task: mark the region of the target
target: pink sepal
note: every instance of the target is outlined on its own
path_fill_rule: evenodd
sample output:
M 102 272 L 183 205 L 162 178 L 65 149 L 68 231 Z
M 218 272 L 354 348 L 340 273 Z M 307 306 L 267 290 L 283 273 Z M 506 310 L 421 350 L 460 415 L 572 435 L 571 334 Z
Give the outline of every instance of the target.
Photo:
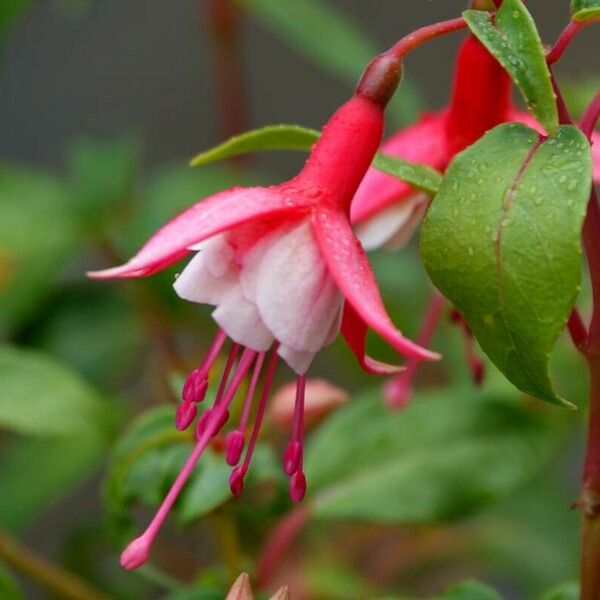
M 275 186 L 267 188 L 258 187 L 246 188 L 239 187 L 218 193 L 195 204 L 181 213 L 160 229 L 141 249 L 136 255 L 123 265 L 99 271 L 89 272 L 88 276 L 94 279 L 126 278 L 148 276 L 182 258 L 189 252 L 189 248 L 210 237 L 251 220 L 298 211 L 310 201 L 300 194 L 294 196 L 286 195 L 285 186 Z
M 316 237 L 331 274 L 348 303 L 352 306 L 362 321 L 377 333 L 397 351 L 406 356 L 412 356 L 427 360 L 436 360 L 440 358 L 439 354 L 430 351 L 407 339 L 396 328 L 387 313 L 373 274 L 362 246 L 355 236 L 345 215 L 338 211 L 322 209 L 313 214 L 313 225 Z

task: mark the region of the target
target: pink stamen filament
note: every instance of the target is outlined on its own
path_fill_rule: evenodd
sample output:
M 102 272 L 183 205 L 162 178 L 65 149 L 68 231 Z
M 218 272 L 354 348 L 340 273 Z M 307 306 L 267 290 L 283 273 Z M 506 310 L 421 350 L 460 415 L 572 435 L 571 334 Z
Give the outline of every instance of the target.
M 214 408 L 214 412 L 201 438 L 196 445 L 154 517 L 142 535 L 132 541 L 121 555 L 121 564 L 126 569 L 134 569 L 142 565 L 148 558 L 150 547 L 159 531 L 174 503 L 205 449 L 208 443 L 215 433 L 219 423 L 227 411 L 241 382 L 252 365 L 257 353 L 249 349 L 245 349 L 240 359 L 238 367 L 230 385 L 226 391 L 221 402 Z
M 265 352 L 260 352 L 257 357 L 252 375 L 244 401 L 242 412 L 238 428 L 227 435 L 226 442 L 226 462 L 231 466 L 235 466 L 239 462 L 245 443 L 245 433 L 255 392 L 265 358 Z
M 243 464 L 235 468 L 232 472 L 230 479 L 230 485 L 232 493 L 239 495 L 243 489 L 243 480 L 248 470 L 258 437 L 264 416 L 267 401 L 278 361 L 277 346 L 274 346 L 269 361 L 261 394 L 259 400 L 253 428 Z
M 201 371 L 207 375 L 218 356 L 227 338 L 227 334 L 221 328 L 217 333 L 202 361 L 198 368 Z
M 228 357 L 215 398 L 214 406 L 217 406 L 220 402 L 227 388 L 227 383 L 232 369 L 240 349 L 240 345 L 236 343 L 232 343 Z
M 306 375 L 304 374 L 297 377 L 294 415 L 292 429 L 292 434 L 284 455 L 284 470 L 287 475 L 292 476 L 302 467 L 303 449 L 304 413 L 305 399 Z

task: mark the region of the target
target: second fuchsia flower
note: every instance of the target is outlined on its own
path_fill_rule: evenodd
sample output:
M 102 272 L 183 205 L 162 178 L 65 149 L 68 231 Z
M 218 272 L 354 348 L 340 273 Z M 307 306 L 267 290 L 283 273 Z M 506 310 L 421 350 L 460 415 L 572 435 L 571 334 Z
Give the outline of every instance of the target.
M 503 122 L 517 121 L 541 131 L 541 127 L 530 113 L 517 110 L 511 102 L 511 81 L 509 75 L 475 37 L 468 35 L 461 46 L 457 59 L 453 93 L 448 106 L 437 112 L 424 114 L 418 122 L 396 133 L 386 140 L 381 148 L 382 152 L 413 162 L 427 165 L 443 172 L 455 155 L 476 141 L 489 130 Z M 371 167 L 360 185 L 352 205 L 351 216 L 358 236 L 368 251 L 384 245 L 398 249 L 407 243 L 420 223 L 427 209 L 430 197 L 415 190 L 408 184 Z M 600 133 L 593 135 L 594 179 L 600 184 Z
M 389 318 L 361 244 L 354 235 L 349 222 L 350 203 L 381 141 L 384 106 L 400 78 L 399 61 L 386 58 L 373 62 L 354 97 L 333 115 L 300 174 L 290 181 L 272 187 L 236 188 L 215 195 L 192 206 L 159 230 L 131 260 L 122 266 L 89 274 L 96 279 L 143 277 L 165 268 L 194 250 L 196 254 L 175 282 L 175 290 L 184 300 L 215 305 L 213 317 L 220 329 L 205 358 L 186 380 L 176 422 L 179 429 L 187 428 L 197 417 L 197 403 L 202 401 L 208 387 L 208 373 L 227 339 L 231 339 L 229 355 L 213 405 L 196 422 L 197 444 L 151 524 L 142 536 L 133 541 L 121 556 L 124 568 L 136 568 L 146 561 L 153 540 L 188 477 L 209 442 L 227 422 L 231 403 L 246 374 L 252 373 L 239 424 L 227 436 L 226 459 L 234 468 L 229 482 L 233 493 L 240 494 L 256 442 L 279 356 L 297 373 L 296 405 L 291 438 L 284 456 L 284 469 L 290 478 L 290 495 L 295 502 L 301 500 L 307 488 L 302 466 L 303 418 L 305 374 L 315 354 L 341 332 L 363 367 L 371 373 L 388 374 L 398 369 L 370 358 L 365 351 L 366 332 L 370 327 L 403 356 L 431 360 L 439 357 L 402 336 Z M 266 364 L 266 372 L 257 403 L 255 420 L 244 458 L 245 432 L 260 374 Z

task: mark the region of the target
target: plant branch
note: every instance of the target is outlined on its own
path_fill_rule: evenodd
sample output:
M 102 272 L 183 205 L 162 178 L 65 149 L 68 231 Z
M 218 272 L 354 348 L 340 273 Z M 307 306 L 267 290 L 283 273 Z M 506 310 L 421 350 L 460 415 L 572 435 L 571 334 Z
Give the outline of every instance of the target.
M 220 112 L 220 135 L 229 138 L 245 130 L 247 121 L 246 115 L 243 79 L 243 71 L 240 41 L 241 10 L 230 0 L 206 0 L 205 4 L 207 18 L 214 49 L 214 69 L 217 91 L 217 101 Z
M 583 231 L 583 239 L 586 252 L 593 295 L 593 312 L 588 334 L 588 338 L 584 353 L 587 359 L 590 376 L 590 393 L 587 443 L 583 474 L 582 494 L 578 505 L 582 507 L 583 516 L 582 539 L 581 580 L 581 600 L 598 600 L 600 596 L 600 211 L 595 190 L 592 185 Z M 573 124 L 572 120 L 559 87 L 552 74 L 552 82 L 557 101 L 557 107 L 561 124 Z
M 586 21 L 580 22 L 571 21 L 561 33 L 554 44 L 546 55 L 546 60 L 549 65 L 556 63 L 561 57 L 571 42 L 580 30 L 588 24 Z
M 101 591 L 96 589 L 76 575 L 53 563 L 21 545 L 19 541 L 11 537 L 5 532 L 0 530 L 0 556 L 9 564 L 35 581 L 43 588 L 51 594 L 69 600 L 110 600 L 108 595 Z
M 580 124 L 580 128 L 590 141 L 593 132 L 600 117 L 600 90 L 599 90 L 588 106 L 582 119 Z

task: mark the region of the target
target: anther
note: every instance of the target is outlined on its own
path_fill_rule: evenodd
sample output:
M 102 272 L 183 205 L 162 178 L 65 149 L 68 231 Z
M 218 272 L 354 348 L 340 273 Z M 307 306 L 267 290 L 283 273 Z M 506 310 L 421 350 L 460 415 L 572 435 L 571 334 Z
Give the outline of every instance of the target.
M 299 470 L 290 478 L 290 484 L 289 491 L 291 500 L 295 503 L 302 501 L 306 493 L 307 485 L 305 476 L 303 470 Z
M 226 440 L 226 462 L 231 466 L 237 465 L 240 459 L 245 443 L 245 438 L 243 433 L 237 429 L 228 433 Z
M 176 423 L 176 428 L 180 431 L 186 430 L 194 420 L 197 414 L 197 408 L 196 404 L 192 402 L 188 402 L 184 401 L 177 407 L 175 425 Z

